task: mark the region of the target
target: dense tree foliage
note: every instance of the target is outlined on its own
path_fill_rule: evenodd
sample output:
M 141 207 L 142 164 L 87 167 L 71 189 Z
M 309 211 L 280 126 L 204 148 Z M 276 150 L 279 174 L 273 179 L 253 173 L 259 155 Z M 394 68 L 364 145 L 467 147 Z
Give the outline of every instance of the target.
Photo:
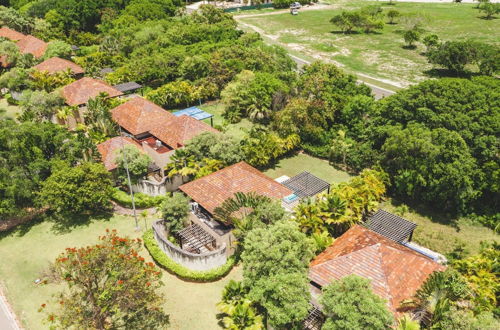
M 140 255 L 141 243 L 139 239 L 122 238 L 114 231 L 100 237 L 99 244 L 80 248 L 69 248 L 57 258 L 53 266 L 53 274 L 56 279 L 68 283 L 68 287 L 59 294 L 57 303 L 59 307 L 53 312 L 48 312 L 48 319 L 53 325 L 59 328 L 84 328 L 103 329 L 131 327 L 136 328 L 148 328 L 163 329 L 167 327 L 169 322 L 169 317 L 162 309 L 163 297 L 156 292 L 163 285 L 160 281 L 161 273 L 152 262 L 146 263 Z M 46 307 L 43 303 L 42 309 Z
M 347 329 L 378 329 L 382 330 L 390 327 L 393 321 L 393 317 L 390 311 L 387 309 L 386 302 L 372 291 L 369 280 L 355 275 L 349 275 L 337 281 L 334 281 L 324 288 L 321 298 L 321 302 L 326 319 L 322 329 L 334 330 Z
M 190 208 L 189 207 L 189 199 L 183 194 L 178 192 L 174 192 L 171 196 L 167 196 L 167 197 L 160 207 L 163 220 L 165 221 L 165 226 L 168 231 L 174 234 L 183 229 L 187 220 Z
M 243 252 L 241 256 L 243 263 L 243 284 L 249 288 L 248 298 L 264 308 L 269 321 L 274 327 L 283 327 L 298 323 L 306 317 L 309 309 L 310 296 L 307 276 L 308 264 L 313 255 L 313 244 L 298 228 L 292 221 L 280 221 L 266 228 L 257 228 L 249 232 L 245 240 Z
M 147 174 L 149 165 L 153 162 L 150 156 L 143 152 L 133 145 L 126 145 L 118 151 L 115 160 L 117 165 L 118 177 L 122 184 L 126 186 L 128 181 L 126 170 L 128 168 L 129 173 L 132 184 L 135 184 L 140 179 L 144 178 Z
M 90 152 L 95 149 L 87 138 L 79 134 L 74 134 L 57 125 L 50 123 L 43 123 L 37 124 L 28 122 L 19 124 L 12 121 L 2 120 L 0 126 L 0 215 L 4 218 L 15 214 L 19 215 L 34 206 L 34 201 L 44 182 L 50 176 L 56 167 L 60 167 L 62 162 L 72 166 L 85 159 L 91 159 L 96 153 Z
M 112 194 L 112 182 L 110 174 L 102 164 L 86 162 L 77 166 L 71 167 L 66 164 L 63 166 L 57 166 L 53 173 L 42 183 L 42 187 L 37 197 L 37 201 L 40 207 L 47 207 L 56 213 L 62 215 L 95 213 L 105 211 L 110 208 L 110 201 Z
M 330 193 L 314 200 L 306 200 L 300 203 L 294 210 L 294 220 L 298 222 L 302 231 L 309 234 L 318 234 L 326 232 L 334 236 L 339 236 L 353 225 L 362 222 L 365 216 L 375 211 L 379 203 L 382 199 L 386 191 L 384 182 L 386 179 L 386 174 L 382 172 L 374 170 L 365 170 L 357 177 L 355 177 L 348 182 L 340 184 L 331 188 Z
M 346 161 L 347 165 L 358 170 L 379 162 L 390 176 L 392 185 L 390 191 L 407 201 L 423 202 L 428 205 L 436 205 L 449 211 L 460 212 L 469 212 L 480 205 L 481 213 L 490 212 L 498 209 L 499 192 L 498 179 L 500 166 L 497 153 L 500 116 L 498 100 L 500 84 L 495 78 L 478 77 L 470 79 L 446 79 L 427 81 L 399 92 L 374 104 L 358 116 L 365 126 L 355 125 L 353 131 L 346 129 L 346 135 L 350 140 Z

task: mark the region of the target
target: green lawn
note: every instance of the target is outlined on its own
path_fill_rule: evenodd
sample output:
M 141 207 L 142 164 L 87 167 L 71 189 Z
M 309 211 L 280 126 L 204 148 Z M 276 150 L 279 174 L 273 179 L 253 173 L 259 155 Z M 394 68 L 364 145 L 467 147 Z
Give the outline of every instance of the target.
M 470 254 L 474 254 L 479 252 L 481 240 L 488 242 L 493 241 L 500 242 L 500 236 L 490 229 L 479 225 L 473 225 L 466 219 L 461 219 L 454 223 L 447 217 L 440 215 L 433 215 L 425 216 L 412 210 L 402 215 L 402 216 L 418 225 L 414 232 L 413 239 L 416 243 L 429 248 L 443 254 L 449 253 L 459 244 L 463 243 Z M 389 212 L 395 213 L 397 207 L 390 201 L 382 203 L 381 207 Z
M 243 29 L 248 30 L 254 27 L 263 34 L 266 41 L 284 46 L 294 54 L 299 54 L 307 60 L 322 60 L 336 63 L 344 67 L 347 71 L 358 74 L 361 79 L 365 76 L 378 79 L 386 83 L 401 87 L 429 78 L 423 72 L 433 68 L 422 54 L 426 47 L 419 43 L 417 49 L 403 49 L 404 41 L 399 31 L 405 28 L 403 23 L 385 26 L 381 33 L 341 34 L 329 21 L 334 15 L 338 14 L 344 9 L 352 9 L 374 4 L 381 5 L 385 11 L 395 9 L 406 15 L 419 15 L 423 20 L 424 34 L 435 33 L 443 40 L 472 39 L 492 43 L 499 43 L 500 29 L 499 19 L 486 20 L 480 18 L 480 12 L 475 8 L 476 4 L 444 3 L 398 3 L 394 6 L 389 6 L 383 2 L 358 1 L 340 3 L 335 0 L 330 9 L 301 11 L 299 15 L 293 16 L 288 13 L 255 17 L 237 17 Z
M 331 166 L 328 161 L 317 158 L 302 153 L 286 158 L 282 159 L 272 168 L 264 172 L 264 173 L 274 179 L 284 175 L 291 177 L 296 175 L 304 171 L 307 171 L 316 176 L 330 183 L 338 183 L 348 181 L 351 176 L 345 172 L 340 171 Z
M 21 111 L 19 107 L 17 106 L 8 104 L 8 103 L 5 98 L 1 98 L 3 99 L 0 99 L 0 110 L 2 110 L 2 109 L 6 111 L 5 113 L 0 113 L 0 118 L 7 118 L 14 119 L 19 115 Z
M 27 329 L 47 329 L 48 325 L 41 322 L 45 315 L 37 312 L 41 304 L 51 299 L 51 295 L 62 288 L 54 284 L 36 286 L 33 282 L 46 267 L 67 247 L 77 247 L 97 243 L 98 236 L 104 234 L 106 228 L 117 229 L 119 234 L 137 237 L 143 234 L 134 231 L 134 222 L 132 217 L 114 216 L 108 220 L 95 220 L 87 224 L 73 228 L 71 232 L 59 233 L 50 222 L 42 222 L 34 225 L 22 233 L 18 232 L 0 236 L 0 248 L 2 260 L 0 264 L 0 282 L 6 289 L 6 294 L 16 313 Z M 241 269 L 235 269 L 225 279 L 212 283 L 193 283 L 185 282 L 165 272 L 162 281 L 166 284 L 160 291 L 166 296 L 165 309 L 170 315 L 172 329 L 217 329 L 216 310 L 215 305 L 218 301 L 223 287 L 232 278 L 237 279 L 241 277 Z M 144 250 L 143 255 L 150 261 L 149 254 Z M 151 217 L 148 222 L 152 221 Z
M 213 122 L 214 126 L 221 126 L 225 129 L 228 134 L 230 134 L 239 139 L 243 138 L 246 130 L 248 130 L 252 127 L 252 123 L 246 118 L 242 119 L 239 123 L 235 124 L 230 124 L 226 123 L 222 116 L 224 109 L 223 103 L 218 102 L 211 102 L 203 105 L 199 107 L 203 110 L 213 115 Z M 210 119 L 203 120 L 208 124 L 210 124 Z

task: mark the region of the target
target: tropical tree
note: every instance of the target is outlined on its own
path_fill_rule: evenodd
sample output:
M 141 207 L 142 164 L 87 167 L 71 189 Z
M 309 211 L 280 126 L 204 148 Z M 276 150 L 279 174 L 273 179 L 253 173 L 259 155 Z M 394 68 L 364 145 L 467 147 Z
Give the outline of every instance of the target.
M 414 314 L 416 318 L 426 326 L 438 323 L 444 319 L 451 306 L 460 301 L 470 298 L 470 290 L 468 285 L 464 278 L 457 272 L 451 269 L 441 272 L 435 272 L 431 274 L 416 293 L 414 298 L 403 302 L 401 306 L 409 306 L 415 310 Z
M 84 163 L 78 166 L 71 167 L 66 164 L 64 164 L 50 175 L 42 184 L 42 188 L 37 198 L 37 202 L 40 207 L 47 207 L 56 213 L 61 215 L 74 214 L 89 214 L 108 210 L 110 206 L 110 201 L 112 193 L 112 181 L 109 173 L 102 164 L 94 163 Z
M 19 118 L 23 121 L 46 122 L 51 121 L 54 116 L 60 109 L 64 107 L 64 99 L 56 93 L 49 93 L 43 90 L 37 91 L 25 90 L 22 95 L 19 104 L 23 112 L 22 113 Z
M 254 228 L 272 224 L 284 218 L 285 214 L 280 202 L 274 201 L 270 198 L 266 196 L 259 195 L 253 192 L 247 193 L 238 192 L 232 197 L 227 199 L 218 207 L 214 211 L 214 217 L 224 223 L 235 227 L 234 234 L 242 242 L 247 233 Z
M 393 316 L 386 306 L 386 302 L 372 291 L 369 280 L 355 275 L 350 275 L 333 282 L 323 288 L 323 292 L 320 299 L 326 319 L 322 329 L 389 329 L 393 321 Z
M 474 308 L 475 312 L 490 311 L 495 309 L 498 303 L 498 299 L 500 292 L 500 285 L 498 282 L 498 262 L 500 259 L 500 250 L 498 244 L 489 245 L 484 246 L 480 253 L 460 260 L 453 260 L 452 265 L 457 271 L 463 275 L 465 279 L 469 284 L 474 294 L 473 296 Z
M 144 178 L 148 173 L 148 169 L 149 165 L 153 162 L 150 156 L 145 153 L 134 145 L 127 144 L 120 149 L 116 151 L 115 163 L 117 164 L 118 176 L 123 185 L 127 185 L 127 181 L 128 179 L 126 171 L 128 170 L 132 184 L 136 184 L 138 180 Z
M 300 322 L 308 315 L 310 295 L 307 276 L 308 264 L 313 255 L 313 244 L 298 228 L 292 221 L 280 221 L 266 228 L 256 228 L 249 232 L 245 239 L 243 252 L 241 256 L 243 263 L 243 283 L 249 290 L 247 297 L 261 306 L 266 312 L 269 322 L 276 327 L 290 326 Z
M 160 207 L 162 217 L 165 222 L 165 227 L 170 233 L 175 234 L 184 228 L 186 223 L 190 208 L 189 205 L 189 200 L 183 193 L 175 192 L 171 195 L 167 197 Z
M 386 14 L 389 19 L 389 24 L 395 24 L 394 21 L 402 14 L 399 11 L 392 9 L 388 11 L 387 14 Z
M 109 138 L 117 135 L 117 125 L 112 119 L 110 111 L 113 106 L 113 101 L 109 99 L 105 93 L 101 93 L 101 94 L 87 102 L 87 109 L 84 114 L 84 121 L 86 126 L 86 130 L 90 137 L 97 143 L 103 142 Z
M 427 48 L 426 52 L 428 52 L 432 49 L 433 49 L 439 45 L 439 39 L 437 35 L 435 34 L 431 34 L 425 36 L 422 41 L 426 47 Z
M 22 58 L 22 54 L 20 53 L 19 49 L 15 43 L 9 40 L 2 40 L 4 41 L 0 41 L 0 53 L 3 57 L 2 62 L 6 64 L 7 65 L 15 66 L 20 59 Z
M 486 19 L 493 19 L 496 14 L 500 13 L 500 5 L 497 3 L 485 2 L 487 3 L 483 3 L 480 7 L 480 11 L 482 11 L 483 12 L 485 16 L 483 17 Z
M 35 70 L 30 73 L 30 84 L 32 88 L 39 90 L 43 90 L 49 93 L 60 87 L 64 86 L 69 84 L 75 80 L 72 76 L 71 71 L 62 71 L 51 73 L 44 71 Z
M 399 330 L 420 330 L 420 323 L 412 318 L 410 315 L 405 313 L 405 314 L 398 319 L 397 327 L 394 329 Z
M 252 330 L 258 330 L 264 328 L 262 316 L 257 314 L 256 309 L 252 306 L 254 303 L 245 297 L 248 293 L 248 288 L 244 287 L 242 282 L 238 282 L 231 280 L 225 287 L 222 294 L 222 300 L 217 305 L 218 310 L 222 312 L 224 316 L 222 322 L 225 329 L 230 329 L 237 330 L 241 329 Z
M 69 284 L 57 297 L 58 302 L 54 312 L 48 312 L 48 320 L 55 326 L 62 328 L 84 328 L 103 329 L 129 327 L 136 328 L 149 328 L 162 329 L 168 327 L 169 317 L 162 309 L 163 297 L 156 292 L 163 285 L 160 281 L 161 273 L 152 262 L 146 263 L 140 255 L 141 243 L 139 239 L 121 238 L 114 230 L 101 237 L 98 244 L 81 248 L 69 248 L 57 258 L 53 266 L 53 276 L 59 280 Z
M 420 31 L 417 29 L 408 29 L 410 30 L 406 30 L 403 35 L 404 40 L 406 43 L 408 48 L 412 48 L 414 47 L 414 43 L 420 40 Z

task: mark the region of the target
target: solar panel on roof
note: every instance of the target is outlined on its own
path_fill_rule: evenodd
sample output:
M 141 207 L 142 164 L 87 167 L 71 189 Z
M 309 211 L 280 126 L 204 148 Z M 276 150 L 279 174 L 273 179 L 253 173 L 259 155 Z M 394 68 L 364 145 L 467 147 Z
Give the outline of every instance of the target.
M 396 215 L 390 213 L 383 210 L 379 210 L 373 215 L 369 218 L 366 224 L 367 228 L 388 238 L 397 242 L 401 243 L 408 240 L 417 225 L 414 223 L 400 217 Z
M 186 115 L 198 120 L 208 119 L 209 118 L 213 117 L 213 115 L 207 112 L 206 112 L 199 108 L 194 106 L 189 108 L 173 112 L 171 113 L 179 117 L 179 116 Z

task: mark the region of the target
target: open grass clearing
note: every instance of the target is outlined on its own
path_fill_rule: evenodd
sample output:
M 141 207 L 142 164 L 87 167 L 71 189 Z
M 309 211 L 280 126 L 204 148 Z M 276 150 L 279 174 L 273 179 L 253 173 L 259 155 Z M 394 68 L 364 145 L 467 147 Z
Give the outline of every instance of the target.
M 288 13 L 247 17 L 236 17 L 245 29 L 254 28 L 266 37 L 266 41 L 281 45 L 294 52 L 303 54 L 305 59 L 328 61 L 343 66 L 348 72 L 362 74 L 359 78 L 376 79 L 388 84 L 403 87 L 429 78 L 431 76 L 424 73 L 432 68 L 423 54 L 426 47 L 419 43 L 416 49 L 403 49 L 404 42 L 400 32 L 404 24 L 387 24 L 380 33 L 360 34 L 347 34 L 339 33 L 329 20 L 344 9 L 348 10 L 370 5 L 379 5 L 386 11 L 393 9 L 400 11 L 404 15 L 417 15 L 423 18 L 424 34 L 436 33 L 442 40 L 462 40 L 469 39 L 498 44 L 500 27 L 498 19 L 487 20 L 480 18 L 482 14 L 475 8 L 476 4 L 454 3 L 400 3 L 390 6 L 385 2 L 353 1 L 351 2 L 332 5 L 331 9 L 301 11 L 296 17 Z
M 0 236 L 0 251 L 2 258 L 0 265 L 0 280 L 6 289 L 5 293 L 13 308 L 26 329 L 48 329 L 48 325 L 43 323 L 45 315 L 38 312 L 40 305 L 51 300 L 51 296 L 60 290 L 61 286 L 53 284 L 45 285 L 35 285 L 33 281 L 39 277 L 40 272 L 46 268 L 67 247 L 79 247 L 97 243 L 98 236 L 104 234 L 106 228 L 117 229 L 121 236 L 140 237 L 143 232 L 134 232 L 134 218 L 116 215 L 106 220 L 93 220 L 88 223 L 75 227 L 69 232 L 61 233 L 54 229 L 53 223 L 46 221 L 30 225 L 21 226 L 22 230 Z M 164 271 L 162 280 L 165 285 L 161 290 L 165 297 L 165 309 L 170 315 L 171 329 L 218 329 L 215 304 L 219 301 L 221 292 L 226 283 L 231 279 L 240 279 L 242 270 L 236 268 L 225 278 L 219 281 L 211 283 L 195 283 L 185 282 Z M 152 261 L 145 248 L 143 254 L 147 261 Z M 150 217 L 147 221 L 149 226 L 154 218 Z M 141 227 L 145 223 L 141 218 Z
M 198 107 L 199 108 L 213 115 L 213 121 L 214 127 L 221 126 L 228 134 L 232 135 L 238 139 L 242 139 L 245 135 L 245 131 L 250 130 L 253 125 L 251 121 L 244 117 L 239 123 L 234 124 L 230 124 L 226 122 L 222 116 L 224 109 L 224 105 L 220 102 L 216 101 L 214 102 L 206 103 Z M 210 125 L 210 118 L 203 121 Z
M 347 173 L 336 169 L 325 160 L 313 157 L 304 153 L 300 153 L 293 156 L 281 159 L 277 164 L 264 172 L 267 175 L 274 179 L 284 175 L 291 177 L 296 175 L 304 171 L 307 171 L 316 176 L 330 183 L 338 183 L 348 181 L 351 176 Z
M 417 224 L 413 237 L 414 242 L 443 254 L 447 254 L 460 244 L 464 244 L 465 249 L 471 254 L 479 253 L 481 241 L 489 242 L 493 241 L 500 242 L 500 236 L 490 229 L 480 225 L 473 224 L 467 219 L 460 219 L 456 222 L 445 216 L 437 214 L 423 215 L 414 210 L 410 209 L 410 211 L 402 214 L 402 217 Z M 390 200 L 381 204 L 381 208 L 390 212 L 397 214 L 397 206 Z

